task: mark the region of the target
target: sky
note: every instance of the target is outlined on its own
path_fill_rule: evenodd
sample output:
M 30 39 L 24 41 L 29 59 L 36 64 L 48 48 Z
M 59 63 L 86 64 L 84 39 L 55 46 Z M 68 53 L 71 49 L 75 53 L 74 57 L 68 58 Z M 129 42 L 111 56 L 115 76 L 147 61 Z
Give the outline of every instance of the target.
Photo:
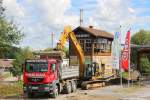
M 18 46 L 21 47 L 27 47 L 27 46 L 33 49 L 34 50 L 38 50 L 46 48 L 52 47 L 51 42 L 51 33 L 54 33 L 54 44 L 56 44 L 57 43 L 61 32 L 62 32 L 65 25 L 71 25 L 72 29 L 73 29 L 79 26 L 79 18 L 80 12 L 79 12 L 82 7 L 83 11 L 83 27 L 87 27 L 91 25 L 95 28 L 99 29 L 104 30 L 113 34 L 114 32 L 119 31 L 121 30 L 122 38 L 125 38 L 125 34 L 127 30 L 131 28 L 131 35 L 132 35 L 141 29 L 150 30 L 150 0 L 3 0 L 3 5 L 6 9 L 5 13 L 8 20 L 13 20 L 18 26 L 26 36 L 24 38 Z M 119 28 L 120 26 L 121 24 L 121 29 Z

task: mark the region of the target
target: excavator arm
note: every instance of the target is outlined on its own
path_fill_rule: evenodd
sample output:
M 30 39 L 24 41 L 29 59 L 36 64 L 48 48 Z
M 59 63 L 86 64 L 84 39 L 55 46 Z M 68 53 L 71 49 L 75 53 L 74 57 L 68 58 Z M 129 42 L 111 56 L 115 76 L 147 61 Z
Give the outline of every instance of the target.
M 75 35 L 73 31 L 72 31 L 70 26 L 66 26 L 64 29 L 64 30 L 61 34 L 59 41 L 57 44 L 57 50 L 63 50 L 65 43 L 68 39 L 69 39 L 77 56 L 79 60 L 79 77 L 82 78 L 84 77 L 84 75 L 85 63 L 84 65 L 85 59 L 84 54 L 82 49 L 78 41 L 77 40 Z

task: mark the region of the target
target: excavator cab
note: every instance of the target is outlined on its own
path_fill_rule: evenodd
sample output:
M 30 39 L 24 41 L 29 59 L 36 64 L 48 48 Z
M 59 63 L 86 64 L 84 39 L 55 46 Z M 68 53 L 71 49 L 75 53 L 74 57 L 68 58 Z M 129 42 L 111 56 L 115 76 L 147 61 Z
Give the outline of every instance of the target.
M 93 72 L 93 68 L 92 68 L 91 64 L 87 64 L 85 68 L 86 69 L 85 72 L 84 76 L 84 80 L 90 80 L 92 77 Z
M 87 80 L 94 80 L 98 78 L 100 78 L 101 73 L 99 64 L 95 62 L 91 63 L 93 64 L 87 64 L 85 68 L 86 68 L 85 73 L 84 79 Z

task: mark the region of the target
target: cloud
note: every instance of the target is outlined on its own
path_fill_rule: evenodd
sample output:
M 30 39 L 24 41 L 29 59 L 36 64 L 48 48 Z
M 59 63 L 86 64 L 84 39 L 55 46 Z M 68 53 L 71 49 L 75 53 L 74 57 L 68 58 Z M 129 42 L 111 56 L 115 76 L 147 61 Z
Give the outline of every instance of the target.
M 89 17 L 89 24 L 93 24 L 92 23 L 96 26 L 100 28 L 102 28 L 106 30 L 110 30 L 111 31 L 116 29 L 121 25 L 126 25 L 126 26 L 134 23 L 136 18 L 135 16 L 135 12 L 136 12 L 131 6 L 130 8 L 130 4 L 129 0 L 124 1 L 122 0 L 97 0 L 97 6 L 95 11 L 94 9 L 95 14 L 93 14 L 93 17 L 92 15 L 90 19 Z
M 29 46 L 33 48 L 38 49 L 49 47 L 51 47 L 51 38 L 50 33 L 53 32 L 55 33 L 55 39 L 59 39 L 59 37 L 62 30 L 63 32 L 63 27 L 68 24 L 72 26 L 74 28 L 78 26 L 79 22 L 79 11 L 78 13 L 79 8 L 83 8 L 84 10 L 84 23 L 83 25 L 87 27 L 87 26 L 92 25 L 96 28 L 102 29 L 114 33 L 112 32 L 118 31 L 120 25 L 122 25 L 122 30 L 126 31 L 127 29 L 132 28 L 134 32 L 142 28 L 150 28 L 149 26 L 150 22 L 150 16 L 149 14 L 150 10 L 149 6 L 145 6 L 145 4 L 150 4 L 150 2 L 143 3 L 143 0 L 135 0 L 136 1 L 138 2 L 135 3 L 134 0 L 85 0 L 81 1 L 82 0 L 4 0 L 4 5 L 6 8 L 6 14 L 8 17 L 8 19 L 12 19 L 18 24 L 20 28 L 23 28 L 23 31 L 26 36 L 23 40 L 21 44 L 21 46 Z M 57 40 L 54 40 L 55 44 L 56 44 Z M 142 6 L 140 5 L 142 2 Z
M 43 22 L 45 24 L 55 28 L 58 29 L 63 28 L 61 27 L 67 24 L 76 25 L 76 24 L 78 20 L 78 16 L 74 15 L 69 15 L 67 12 L 67 10 L 71 7 L 70 2 L 70 0 L 57 0 L 59 1 L 55 0 L 39 0 L 37 3 L 37 0 L 28 0 L 27 4 L 26 2 L 27 6 L 31 6 L 33 10 L 37 12 L 36 16 L 37 16 L 39 21 Z
M 93 10 L 93 15 L 89 17 L 89 19 L 86 24 L 89 25 L 93 25 L 98 28 L 106 30 L 112 32 L 118 31 L 120 25 L 122 26 L 122 30 L 125 31 L 127 31 L 131 26 L 131 30 L 133 27 L 133 31 L 132 35 L 134 33 L 141 28 L 144 28 L 146 24 L 147 25 L 150 24 L 149 18 L 150 20 L 150 15 L 148 13 L 150 12 L 149 10 L 150 8 L 143 5 L 144 6 L 138 5 L 144 1 L 136 1 L 138 2 L 137 4 L 134 2 L 130 0 L 97 0 L 97 4 L 95 10 Z
M 74 15 L 69 13 L 68 11 L 71 6 L 71 1 L 69 0 L 27 0 L 17 1 L 19 0 L 4 0 L 4 5 L 6 8 L 6 14 L 8 17 L 8 19 L 13 19 L 16 23 L 20 25 L 20 28 L 23 28 L 23 31 L 26 37 L 24 39 L 21 44 L 21 46 L 29 46 L 33 48 L 39 49 L 47 47 L 50 47 L 51 41 L 50 34 L 51 32 L 55 32 L 56 36 L 54 37 L 59 38 L 60 33 L 65 25 L 70 25 L 74 27 L 76 27 L 78 23 L 78 16 L 74 14 Z
M 26 16 L 26 12 L 24 8 L 25 7 L 22 7 L 18 2 L 17 4 L 17 0 L 4 0 L 3 3 L 3 5 L 6 9 L 6 13 L 8 16 L 10 18 L 16 21 L 19 20 L 20 20 Z

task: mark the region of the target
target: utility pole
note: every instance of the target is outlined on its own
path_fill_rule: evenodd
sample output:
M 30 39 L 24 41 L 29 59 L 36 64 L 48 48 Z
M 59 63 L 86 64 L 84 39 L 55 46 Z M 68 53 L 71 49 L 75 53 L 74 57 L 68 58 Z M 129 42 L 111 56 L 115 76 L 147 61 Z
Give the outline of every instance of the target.
M 128 87 L 130 87 L 130 81 L 131 79 L 130 68 L 131 70 L 130 65 L 130 57 L 131 49 L 130 45 L 131 41 L 130 43 L 131 39 L 129 36 L 129 49 L 128 60 L 129 58 L 128 63 L 128 78 L 129 76 L 128 83 Z M 130 31 L 130 35 L 131 33 L 131 27 L 129 31 Z
M 51 48 L 53 48 L 53 43 L 54 35 L 55 35 L 52 31 L 51 36 Z
M 120 43 L 119 46 L 120 44 L 119 48 L 120 46 L 119 51 L 119 67 L 120 73 L 119 71 L 120 75 L 120 84 L 122 88 L 122 72 L 121 59 L 122 59 L 121 56 L 122 52 L 121 54 L 121 39 L 122 35 L 121 32 L 122 34 L 121 29 L 121 24 L 120 27 L 120 41 L 119 39 Z
M 83 22 L 83 9 L 80 9 L 80 26 L 82 26 Z

